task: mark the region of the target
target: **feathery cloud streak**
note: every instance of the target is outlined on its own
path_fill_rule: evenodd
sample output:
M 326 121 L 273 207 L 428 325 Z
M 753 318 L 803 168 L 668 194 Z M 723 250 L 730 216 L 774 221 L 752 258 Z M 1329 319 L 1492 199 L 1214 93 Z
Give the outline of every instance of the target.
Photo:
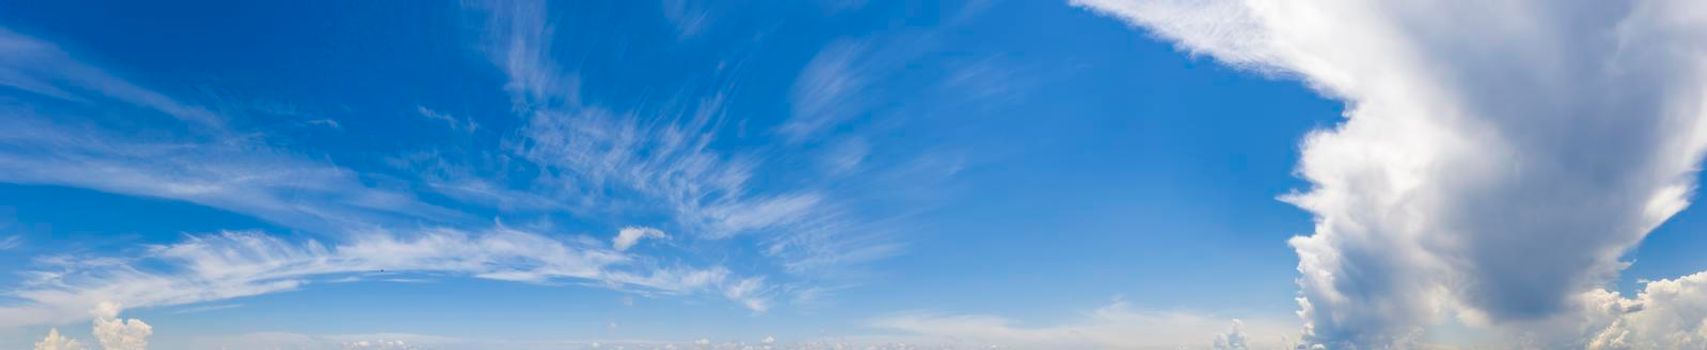
M 584 282 L 592 285 L 650 293 L 685 294 L 699 291 L 752 290 L 747 280 L 733 281 L 733 273 L 721 267 L 695 268 L 666 264 L 604 248 L 597 242 L 563 241 L 527 231 L 498 227 L 480 233 L 441 228 L 406 234 L 371 232 L 339 244 L 328 245 L 312 240 L 296 242 L 259 232 L 227 232 L 189 237 L 184 242 L 150 247 L 146 255 L 137 259 L 49 257 L 43 263 L 57 268 L 37 271 L 24 287 L 7 293 L 12 297 L 29 303 L 0 307 L 0 327 L 64 323 L 86 318 L 88 314 L 76 310 L 92 310 L 112 301 L 132 308 L 179 305 L 292 290 L 336 277 L 360 277 L 383 273 L 424 273 L 532 283 Z M 747 293 L 728 297 L 743 304 L 761 302 L 763 294 Z
M 823 191 L 810 187 L 757 189 L 750 183 L 763 164 L 757 155 L 713 148 L 724 119 L 724 95 L 718 94 L 684 99 L 694 102 L 674 113 L 647 114 L 614 109 L 581 100 L 579 80 L 551 55 L 554 27 L 545 18 L 550 11 L 544 2 L 478 3 L 487 16 L 487 55 L 508 78 L 507 88 L 519 118 L 526 121 L 515 137 L 506 139 L 506 148 L 520 159 L 542 168 L 535 182 L 541 191 L 567 201 L 596 201 L 616 207 L 632 207 L 664 213 L 682 229 L 672 229 L 681 235 L 714 240 L 759 233 L 763 253 L 776 259 L 785 270 L 798 273 L 871 260 L 892 254 L 896 246 L 858 231 L 836 201 Z

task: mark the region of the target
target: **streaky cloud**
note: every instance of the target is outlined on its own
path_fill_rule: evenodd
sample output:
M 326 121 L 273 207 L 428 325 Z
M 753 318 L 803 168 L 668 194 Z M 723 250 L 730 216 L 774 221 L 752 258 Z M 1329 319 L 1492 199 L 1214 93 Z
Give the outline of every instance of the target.
M 60 99 L 86 102 L 96 97 L 116 99 L 125 103 L 154 110 L 217 132 L 222 131 L 226 123 L 223 118 L 202 107 L 182 103 L 164 94 L 139 86 L 99 68 L 82 62 L 53 44 L 0 27 L 0 49 L 8 53 L 0 56 L 0 85 Z M 86 96 L 92 92 L 97 96 Z
M 141 138 L 61 122 L 50 116 L 39 116 L 27 109 L 1 106 L 0 128 L 14 131 L 0 135 L 0 182 L 68 186 L 121 194 L 179 200 L 254 216 L 280 225 L 333 234 L 390 223 L 420 220 L 443 223 L 461 223 L 469 220 L 465 214 L 420 201 L 410 193 L 367 185 L 357 172 L 322 161 L 311 160 L 243 138 L 218 138 L 206 141 L 195 138 Z
M 827 191 L 809 186 L 794 188 L 756 188 L 751 181 L 764 168 L 762 150 L 725 150 L 712 146 L 727 121 L 724 91 L 698 96 L 678 97 L 658 111 L 615 109 L 581 98 L 579 78 L 565 67 L 576 66 L 551 54 L 556 27 L 544 17 L 551 9 L 542 1 L 476 2 L 471 4 L 485 14 L 485 52 L 507 79 L 506 88 L 517 117 L 526 121 L 514 135 L 504 140 L 504 148 L 521 161 L 540 168 L 532 190 L 569 203 L 598 203 L 602 206 L 570 205 L 591 210 L 618 208 L 663 214 L 680 228 L 671 228 L 679 236 L 710 240 L 723 240 L 742 235 L 760 235 L 761 251 L 797 277 L 828 276 L 827 270 L 889 256 L 899 248 L 879 235 L 868 231 Z
M 683 295 L 737 287 L 755 289 L 750 280 L 740 279 L 724 267 L 697 268 L 667 264 L 601 247 L 499 226 L 479 233 L 440 228 L 402 234 L 379 231 L 355 235 L 347 241 L 328 245 L 312 240 L 297 242 L 259 232 L 241 231 L 189 236 L 182 242 L 151 247 L 145 256 L 127 259 L 60 256 L 45 258 L 39 264 L 51 267 L 28 272 L 34 279 L 7 294 L 24 303 L 0 306 L 0 327 L 63 323 L 90 317 L 77 310 L 106 310 L 107 303 L 118 303 L 135 308 L 192 304 L 287 291 L 339 277 L 359 278 L 397 274 L 427 274 L 543 284 L 574 283 L 654 294 Z M 744 304 L 763 303 L 764 293 L 745 293 L 728 297 Z M 111 312 L 98 312 L 95 317 L 98 321 Z

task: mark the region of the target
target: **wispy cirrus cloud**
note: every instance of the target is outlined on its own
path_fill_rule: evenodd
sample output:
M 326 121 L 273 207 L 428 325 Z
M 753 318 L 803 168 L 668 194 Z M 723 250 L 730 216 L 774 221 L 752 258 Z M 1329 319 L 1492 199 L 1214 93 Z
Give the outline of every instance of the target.
M 445 123 L 451 130 L 468 133 L 473 133 L 479 129 L 479 125 L 473 118 L 460 118 L 456 116 L 431 109 L 424 106 L 417 106 L 417 113 L 427 119 Z
M 358 173 L 326 162 L 302 158 L 244 138 L 221 138 L 209 141 L 192 138 L 140 138 L 106 131 L 90 125 L 68 125 L 17 106 L 0 106 L 7 115 L 0 118 L 0 127 L 13 131 L 0 137 L 0 182 L 69 186 L 122 194 L 180 200 L 251 215 L 285 226 L 334 233 L 408 219 L 454 222 L 467 219 L 465 214 L 419 201 L 407 191 L 382 189 L 366 184 Z
M 190 304 L 286 291 L 340 277 L 358 277 L 382 273 L 465 277 L 542 284 L 570 283 L 659 294 L 682 295 L 700 292 L 719 294 L 732 289 L 748 290 L 756 287 L 723 267 L 698 268 L 669 264 L 604 248 L 599 243 L 555 239 L 544 235 L 499 226 L 485 231 L 472 232 L 450 229 L 436 229 L 407 233 L 373 232 L 356 235 L 346 241 L 328 244 L 313 240 L 292 241 L 273 235 L 250 231 L 188 236 L 184 242 L 153 246 L 142 256 L 94 259 L 85 257 L 47 257 L 37 263 L 46 267 L 29 273 L 33 277 L 20 288 L 5 294 L 22 302 L 0 307 L 0 327 L 40 324 L 59 324 L 88 318 L 86 311 L 112 301 L 130 307 L 152 307 Z M 743 304 L 761 301 L 765 294 L 747 293 L 727 297 Z
M 44 96 L 68 100 L 103 112 L 82 112 L 40 108 L 28 98 L 0 104 L 0 127 L 10 131 L 0 136 L 0 182 L 69 186 L 122 194 L 179 200 L 250 215 L 285 226 L 333 234 L 354 228 L 366 228 L 400 220 L 429 220 L 445 223 L 468 219 L 464 214 L 417 200 L 411 192 L 372 186 L 358 172 L 266 144 L 261 136 L 226 130 L 224 118 L 201 107 L 172 98 L 83 63 L 52 44 L 0 28 L 0 45 L 15 49 L 15 54 L 0 58 L 0 83 Z M 117 132 L 83 114 L 133 113 L 108 101 L 82 95 L 88 92 L 177 117 L 181 124 L 160 126 L 157 130 Z
M 829 129 L 869 111 L 874 101 L 868 89 L 880 72 L 863 42 L 855 40 L 840 40 L 832 43 L 823 49 L 808 62 L 795 82 L 791 92 L 791 118 L 778 130 L 795 142 L 801 142 L 815 137 Z
M 217 130 L 224 126 L 225 120 L 204 108 L 180 102 L 166 95 L 134 84 L 97 67 L 85 63 L 51 43 L 17 33 L 0 27 L 0 49 L 9 53 L 0 57 L 0 85 L 61 99 L 77 101 L 88 101 L 95 96 L 85 96 L 91 92 L 100 97 L 115 99 L 136 106 L 152 109 L 190 123 Z
M 226 124 L 225 117 L 82 63 L 47 42 L 8 32 L 0 33 L 0 43 L 21 54 L 0 59 L 0 83 L 31 95 L 0 106 L 0 127 L 13 132 L 0 134 L 0 182 L 76 187 L 118 194 L 183 201 L 255 217 L 320 238 L 293 242 L 274 233 L 242 232 L 188 235 L 180 241 L 98 257 L 43 257 L 27 271 L 30 283 L 4 292 L 21 302 L 0 308 L 0 324 L 61 323 L 88 317 L 83 310 L 108 300 L 139 308 L 203 303 L 291 290 L 322 281 L 359 277 L 376 270 L 545 283 L 588 284 L 642 293 L 718 295 L 756 311 L 766 310 L 785 293 L 815 294 L 825 290 L 796 280 L 828 277 L 835 269 L 890 256 L 900 249 L 871 221 L 844 208 L 848 205 L 818 181 L 784 185 L 762 184 L 754 178 L 769 175 L 776 148 L 728 149 L 714 146 L 725 129 L 725 94 L 685 98 L 673 108 L 626 110 L 582 101 L 573 65 L 553 57 L 554 25 L 544 2 L 474 3 L 488 14 L 486 52 L 503 76 L 521 128 L 504 133 L 493 158 L 503 158 L 502 172 L 521 168 L 536 174 L 498 174 L 444 161 L 436 155 L 396 157 L 400 169 L 419 172 L 421 183 L 399 184 L 394 179 L 334 163 L 328 155 L 306 154 L 269 143 L 269 135 Z M 725 268 L 665 264 L 625 251 L 645 234 L 614 249 L 508 228 L 490 228 L 468 208 L 559 214 L 613 213 L 654 218 L 643 224 L 670 227 L 671 237 L 758 245 L 749 251 L 775 263 L 755 270 L 786 272 L 771 276 L 736 272 Z M 139 107 L 175 117 L 144 133 L 133 133 L 72 112 L 37 107 L 34 98 L 60 99 L 103 114 L 123 115 Z M 871 147 L 862 138 L 844 142 L 837 172 L 854 173 Z M 477 130 L 479 123 L 419 105 L 415 112 L 464 132 Z M 617 228 L 631 222 L 597 222 Z M 307 122 L 342 129 L 340 124 Z
M 23 235 L 11 235 L 0 239 L 0 251 L 8 250 L 19 247 L 23 242 Z
M 378 186 L 363 173 L 268 145 L 263 136 L 234 132 L 217 123 L 195 118 L 205 109 L 188 105 L 87 66 L 65 63 L 68 55 L 38 40 L 4 31 L 0 43 L 15 47 L 23 54 L 3 60 L 5 84 L 29 93 L 70 100 L 94 109 L 111 109 L 107 102 L 78 95 L 87 90 L 177 116 L 183 124 L 142 135 L 109 131 L 105 125 L 54 110 L 42 110 L 23 99 L 1 107 L 0 127 L 13 131 L 0 135 L 0 181 L 22 184 L 70 186 L 120 194 L 178 200 L 244 214 L 339 241 L 328 246 L 314 241 L 295 243 L 266 233 L 250 232 L 187 236 L 183 242 L 152 246 L 139 255 L 99 257 L 46 257 L 25 273 L 32 279 L 4 293 L 18 302 L 0 308 L 0 325 L 55 324 L 89 317 L 84 310 L 110 300 L 136 308 L 200 303 L 297 289 L 314 281 L 381 270 L 436 274 L 537 283 L 576 283 L 650 294 L 720 294 L 742 305 L 763 307 L 769 293 L 722 267 L 699 268 L 659 263 L 650 259 L 505 228 L 467 230 L 482 225 L 460 210 L 425 203 L 407 188 Z M 463 174 L 427 184 L 460 200 L 503 208 L 561 209 L 561 197 L 545 198 L 497 185 L 492 181 Z M 556 81 L 519 78 L 510 87 L 521 100 L 546 104 L 564 103 L 569 96 Z M 505 62 L 519 76 L 544 72 L 559 76 L 549 62 Z M 516 45 L 533 45 L 529 37 L 547 36 L 519 24 Z M 449 228 L 422 230 L 420 226 Z
M 519 117 L 527 121 L 514 138 L 506 139 L 507 150 L 540 169 L 535 188 L 568 201 L 591 201 L 612 208 L 664 213 L 682 229 L 672 230 L 696 238 L 718 240 L 746 234 L 761 234 L 765 243 L 762 251 L 795 270 L 866 261 L 892 253 L 896 246 L 859 229 L 828 192 L 809 186 L 794 188 L 756 188 L 751 181 L 765 166 L 760 155 L 713 148 L 725 119 L 723 94 L 679 99 L 691 102 L 681 108 L 646 112 L 611 109 L 579 98 L 577 78 L 563 70 L 550 49 L 554 28 L 542 17 L 550 11 L 542 2 L 480 4 L 488 15 L 488 54 L 509 79 L 506 85 Z

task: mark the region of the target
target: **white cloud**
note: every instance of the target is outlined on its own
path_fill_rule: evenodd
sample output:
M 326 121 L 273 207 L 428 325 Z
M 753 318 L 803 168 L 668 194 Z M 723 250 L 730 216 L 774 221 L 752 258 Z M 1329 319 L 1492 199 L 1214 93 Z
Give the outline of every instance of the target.
M 87 101 L 91 98 L 77 93 L 86 91 L 134 105 L 155 110 L 181 120 L 216 130 L 223 127 L 225 120 L 203 108 L 181 103 L 165 95 L 136 85 L 96 67 L 85 64 L 53 44 L 0 28 L 0 49 L 8 53 L 0 58 L 0 84 L 41 95 L 74 101 Z
M 422 348 L 413 345 L 406 341 L 400 340 L 385 340 L 381 340 L 367 341 L 367 340 L 348 342 L 342 344 L 342 348 L 346 350 L 414 350 Z
M 762 156 L 712 147 L 725 120 L 723 95 L 679 97 L 655 110 L 631 111 L 611 109 L 579 99 L 578 79 L 562 71 L 550 51 L 554 27 L 541 17 L 547 10 L 541 2 L 504 2 L 484 5 L 488 13 L 488 53 L 510 79 L 507 85 L 516 111 L 526 122 L 517 134 L 505 140 L 506 148 L 520 160 L 542 168 L 536 191 L 562 200 L 600 203 L 599 208 L 664 213 L 683 228 L 674 230 L 679 235 L 716 240 L 747 234 L 763 234 L 764 251 L 798 275 L 887 256 L 896 249 L 873 233 L 858 230 L 833 198 L 815 187 L 753 189 L 750 182 L 762 165 Z
M 147 114 L 130 113 L 124 104 L 144 107 L 177 117 L 182 123 L 164 123 L 156 127 L 131 125 L 132 129 L 114 133 L 97 119 L 28 102 L 0 106 L 0 129 L 12 131 L 0 135 L 0 170 L 0 182 L 78 187 L 120 194 L 180 200 L 253 216 L 279 224 L 324 233 L 338 233 L 356 227 L 363 228 L 390 223 L 428 221 L 443 224 L 467 219 L 467 215 L 421 202 L 405 190 L 374 187 L 363 175 L 307 155 L 298 155 L 267 144 L 265 135 L 227 130 L 224 116 L 145 88 L 78 61 L 54 45 L 0 28 L 0 46 L 15 54 L 0 58 L 0 85 L 5 85 L 140 120 Z M 272 113 L 301 114 L 294 106 L 266 104 L 261 108 Z M 305 122 L 339 128 L 337 121 L 316 118 Z M 119 104 L 82 94 L 89 92 L 117 100 Z
M 708 5 L 716 4 L 711 2 L 684 0 L 662 0 L 660 4 L 664 18 L 674 26 L 680 39 L 685 39 L 694 37 L 707 28 L 714 18 Z
M 19 247 L 23 241 L 23 235 L 12 235 L 0 239 L 0 251 L 8 250 Z
M 509 349 L 518 347 L 504 347 L 511 344 L 481 344 L 467 339 L 413 334 L 390 333 L 374 334 L 325 335 L 312 335 L 276 332 L 261 332 L 222 336 L 213 336 L 199 337 L 189 341 L 188 349 L 222 350 L 227 349 L 307 349 L 378 350 L 431 349 L 481 349 L 498 348 Z
M 472 118 L 466 119 L 459 118 L 455 116 L 430 109 L 424 106 L 417 106 L 417 113 L 426 118 L 440 122 L 446 123 L 451 130 L 463 132 L 472 133 L 478 130 L 479 126 Z
M 863 43 L 856 41 L 844 40 L 832 43 L 817 54 L 805 67 L 793 85 L 791 93 L 791 119 L 778 130 L 794 141 L 799 142 L 813 138 L 822 132 L 852 118 L 865 111 L 869 104 L 864 93 L 872 74 L 871 69 L 864 61 L 866 55 Z
M 486 50 L 493 63 L 503 70 L 509 79 L 505 86 L 518 110 L 523 110 L 579 103 L 579 81 L 559 68 L 549 54 L 552 46 L 553 32 L 546 17 L 549 13 L 545 1 L 475 1 L 464 3 L 480 8 L 489 14 L 488 32 Z
M 1559 318 L 1582 320 L 1583 294 L 1596 292 L 1626 264 L 1617 260 L 1655 227 L 1688 205 L 1707 136 L 1707 7 L 1696 1 L 1458 1 L 1424 2 L 1201 0 L 1078 0 L 1073 3 L 1122 19 L 1190 51 L 1236 66 L 1303 80 L 1319 91 L 1347 103 L 1346 121 L 1332 129 L 1313 132 L 1305 139 L 1298 174 L 1313 184 L 1310 191 L 1285 198 L 1316 215 L 1315 234 L 1290 240 L 1300 258 L 1300 302 L 1307 341 L 1332 347 L 1412 347 L 1448 314 L 1471 326 L 1520 329 Z M 1539 339 L 1578 339 L 1581 325 L 1559 328 L 1562 334 L 1536 334 Z
M 294 243 L 259 233 L 233 233 L 189 237 L 184 243 L 155 247 L 142 256 L 118 258 L 51 257 L 40 259 L 49 267 L 28 273 L 35 281 L 4 291 L 19 302 L 0 307 L 0 325 L 62 323 L 86 317 L 82 312 L 102 300 L 116 300 L 135 308 L 195 303 L 295 289 L 318 278 L 345 278 L 379 269 L 430 272 L 536 283 L 576 280 L 651 293 L 684 294 L 704 289 L 715 296 L 732 273 L 723 267 L 685 267 L 503 228 L 473 233 L 461 228 L 482 226 L 468 214 L 422 201 L 408 190 L 311 156 L 297 154 L 266 144 L 264 135 L 232 133 L 218 123 L 195 119 L 201 109 L 140 88 L 88 66 L 53 63 L 67 57 L 49 44 L 0 30 L 0 44 L 21 54 L 0 59 L 0 83 L 73 102 L 97 103 L 77 94 L 90 90 L 177 116 L 191 123 L 142 133 L 105 131 L 99 123 L 19 105 L 0 108 L 0 143 L 0 182 L 78 187 L 119 194 L 173 199 L 225 210 L 338 239 L 339 244 Z M 470 174 L 428 180 L 427 186 L 465 203 L 543 210 L 592 207 L 619 212 L 623 204 L 604 196 L 580 196 L 579 180 L 594 179 L 644 194 L 643 203 L 664 203 L 676 218 L 713 238 L 774 226 L 816 211 L 817 195 L 810 192 L 754 195 L 744 189 L 751 162 L 708 151 L 706 126 L 717 107 L 713 101 L 691 123 L 651 129 L 630 117 L 562 127 L 613 127 L 601 130 L 579 129 L 602 138 L 611 130 L 648 130 L 647 140 L 597 138 L 575 145 L 644 145 L 656 158 L 613 154 L 603 158 L 545 158 L 543 166 L 579 176 L 551 186 L 559 191 L 508 188 Z M 515 2 L 491 8 L 503 21 L 494 25 L 497 64 L 513 77 L 509 87 L 520 108 L 542 107 L 540 119 L 575 101 L 574 85 L 544 54 L 550 38 L 541 3 Z M 398 249 L 385 256 L 351 256 L 365 249 Z M 416 111 L 428 118 L 459 119 L 421 107 Z M 390 227 L 442 227 L 460 228 L 384 232 Z M 739 299 L 744 306 L 763 305 L 762 295 Z M 613 164 L 577 163 L 589 159 L 617 162 Z M 576 206 L 561 204 L 570 201 L 598 201 Z M 464 120 L 467 131 L 476 126 Z
M 349 229 L 394 222 L 454 222 L 467 219 L 467 215 L 421 202 L 407 192 L 378 188 L 365 184 L 359 173 L 324 162 L 306 159 L 242 138 L 215 137 L 214 141 L 191 136 L 180 139 L 143 138 L 70 125 L 50 116 L 36 116 L 33 110 L 15 107 L 0 107 L 0 129 L 14 131 L 0 134 L 0 170 L 0 182 L 70 186 L 120 194 L 175 199 L 250 215 L 286 226 L 336 234 Z
M 962 348 L 1000 347 L 1029 349 L 1082 348 L 1115 349 L 1155 349 L 1202 348 L 1227 342 L 1226 319 L 1184 312 L 1157 312 L 1136 310 L 1118 300 L 1085 315 L 1082 319 L 1058 325 L 1026 327 L 1001 317 L 985 315 L 948 315 L 917 313 L 895 315 L 869 320 L 869 325 L 875 328 L 902 332 L 905 336 L 896 340 L 920 346 L 940 346 Z M 1264 338 L 1240 338 L 1241 342 L 1253 348 L 1283 348 L 1291 345 L 1283 337 L 1291 326 L 1286 322 L 1263 321 L 1250 324 Z M 1233 332 L 1243 337 L 1245 324 L 1236 323 Z
M 1696 349 L 1707 348 L 1707 271 L 1672 280 L 1649 281 L 1635 299 L 1599 298 L 1602 303 L 1597 310 L 1612 313 L 1612 322 L 1593 334 L 1586 347 L 1593 350 L 1635 349 Z
M 737 301 L 750 310 L 757 312 L 763 312 L 769 309 L 768 299 L 764 295 L 766 286 L 763 279 L 758 277 L 752 277 L 739 280 L 734 283 L 724 287 L 723 293 L 725 297 L 731 300 Z
M 1243 322 L 1236 319 L 1232 321 L 1231 328 L 1225 333 L 1216 336 L 1212 345 L 1212 349 L 1217 350 L 1250 350 L 1250 339 L 1244 332 Z
M 859 349 L 879 350 L 929 349 L 989 349 L 989 346 L 954 346 L 937 343 L 916 343 L 884 337 L 839 337 L 798 341 L 780 341 L 768 336 L 752 342 L 738 340 L 714 341 L 708 338 L 662 339 L 540 339 L 530 340 L 463 338 L 397 333 L 375 334 L 318 335 L 272 332 L 233 335 L 197 337 L 189 341 L 186 350 L 259 349 L 405 349 L 476 350 L 486 349 L 531 350 L 627 349 L 642 350 L 716 349 L 721 350 L 787 349 L 808 350 Z M 1026 348 L 1004 346 L 1000 348 Z
M 83 350 L 86 348 L 83 345 L 74 339 L 60 335 L 57 329 L 50 329 L 48 335 L 41 341 L 34 343 L 34 350 Z
M 151 326 L 137 319 L 122 319 L 118 316 L 121 309 L 119 304 L 111 302 L 99 302 L 89 313 L 92 317 L 92 333 L 103 350 L 146 350 L 148 346 L 147 338 L 152 335 L 153 331 Z M 35 350 L 81 350 L 85 347 L 74 339 L 60 335 L 56 327 L 50 330 L 45 339 L 35 344 Z
M 618 251 L 625 251 L 637 244 L 642 239 L 666 239 L 670 237 L 662 231 L 654 228 L 646 227 L 625 227 L 620 230 L 617 236 L 613 238 L 612 247 Z
M 332 232 L 348 227 L 371 225 L 402 217 L 460 219 L 462 215 L 417 201 L 410 194 L 366 186 L 358 174 L 328 163 L 294 155 L 263 144 L 257 136 L 235 134 L 225 129 L 223 118 L 201 107 L 187 104 L 78 62 L 51 44 L 0 29 L 0 45 L 17 54 L 0 59 L 0 84 L 84 104 L 100 105 L 105 102 L 77 94 L 85 90 L 178 117 L 185 122 L 186 132 L 108 132 L 95 123 L 68 115 L 39 115 L 50 112 L 27 104 L 0 106 L 0 128 L 11 131 L 0 136 L 0 170 L 0 182 L 71 186 L 121 194 L 176 199 L 251 215 L 291 227 Z
M 190 304 L 292 290 L 322 279 L 385 273 L 428 273 L 531 283 L 553 283 L 559 281 L 583 281 L 645 293 L 686 294 L 748 284 L 732 280 L 730 271 L 721 267 L 695 268 L 661 264 L 652 260 L 581 243 L 556 240 L 539 234 L 500 227 L 481 233 L 438 228 L 401 236 L 379 231 L 355 236 L 350 241 L 328 246 L 315 241 L 297 243 L 258 232 L 227 232 L 215 235 L 191 236 L 181 243 L 153 247 L 146 256 L 124 260 L 63 257 L 43 261 L 58 268 L 29 272 L 35 278 L 7 295 L 24 303 L 0 306 L 0 327 L 23 325 L 63 323 L 87 317 L 84 311 L 110 301 L 134 307 L 148 307 Z M 743 295 L 729 298 L 747 305 L 760 296 Z
M 104 350 L 146 350 L 148 346 L 147 338 L 153 333 L 151 326 L 137 319 L 119 319 L 120 306 L 116 303 L 110 302 L 102 302 L 91 312 L 93 317 L 93 334 Z
M 324 127 L 335 130 L 342 130 L 343 128 L 340 123 L 333 119 L 325 118 L 319 119 L 312 119 L 303 123 L 310 125 L 315 125 Z
M 824 155 L 822 161 L 828 173 L 839 175 L 848 174 L 858 169 L 867 159 L 870 155 L 872 146 L 862 138 L 852 137 L 835 143 Z

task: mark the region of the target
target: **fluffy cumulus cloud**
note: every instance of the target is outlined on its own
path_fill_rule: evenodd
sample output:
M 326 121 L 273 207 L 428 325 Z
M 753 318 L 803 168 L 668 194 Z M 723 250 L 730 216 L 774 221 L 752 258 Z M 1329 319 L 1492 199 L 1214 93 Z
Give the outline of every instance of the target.
M 1600 350 L 1629 349 L 1696 349 L 1707 348 L 1707 271 L 1672 280 L 1649 281 L 1635 299 L 1597 298 L 1596 311 L 1612 313 L 1612 317 L 1601 318 L 1611 322 L 1594 334 L 1586 348 Z
M 110 350 L 147 350 L 147 339 L 153 332 L 152 327 L 138 319 L 123 319 L 118 316 L 120 309 L 119 304 L 111 302 L 104 302 L 97 305 L 92 314 L 94 318 L 92 332 L 103 349 Z
M 146 350 L 148 346 L 148 337 L 154 333 L 152 327 L 143 321 L 136 319 L 123 319 L 119 317 L 120 305 L 113 302 L 100 302 L 89 312 L 93 316 L 92 333 L 103 350 Z M 57 329 L 50 329 L 48 335 L 41 341 L 34 344 L 34 350 L 82 350 L 86 348 L 75 339 L 61 335 Z
M 1582 347 L 1591 337 L 1603 344 L 1626 344 L 1643 339 L 1674 345 L 1698 336 L 1699 325 L 1670 314 L 1699 304 L 1700 295 L 1687 293 L 1697 277 L 1652 283 L 1633 301 L 1600 290 L 1626 265 L 1618 259 L 1658 225 L 1688 205 L 1707 134 L 1707 4 L 1684 0 L 1620 1 L 1447 1 L 1075 0 L 1075 4 L 1127 21 L 1194 54 L 1266 74 L 1297 79 L 1347 104 L 1345 122 L 1305 137 L 1298 172 L 1313 188 L 1284 198 L 1317 216 L 1315 233 L 1290 240 L 1299 257 L 1300 304 L 1306 342 L 1331 348 L 1410 347 L 1430 336 L 1431 326 L 1452 321 L 1509 335 L 1504 338 L 1543 347 Z M 1617 320 L 1601 333 L 1593 319 Z M 1606 300 L 1630 307 L 1597 307 L 1593 300 Z M 1591 318 L 1612 309 L 1619 315 Z
M 76 340 L 68 337 L 62 336 L 57 329 L 50 329 L 48 335 L 42 340 L 34 344 L 34 350 L 82 350 L 86 348 Z

